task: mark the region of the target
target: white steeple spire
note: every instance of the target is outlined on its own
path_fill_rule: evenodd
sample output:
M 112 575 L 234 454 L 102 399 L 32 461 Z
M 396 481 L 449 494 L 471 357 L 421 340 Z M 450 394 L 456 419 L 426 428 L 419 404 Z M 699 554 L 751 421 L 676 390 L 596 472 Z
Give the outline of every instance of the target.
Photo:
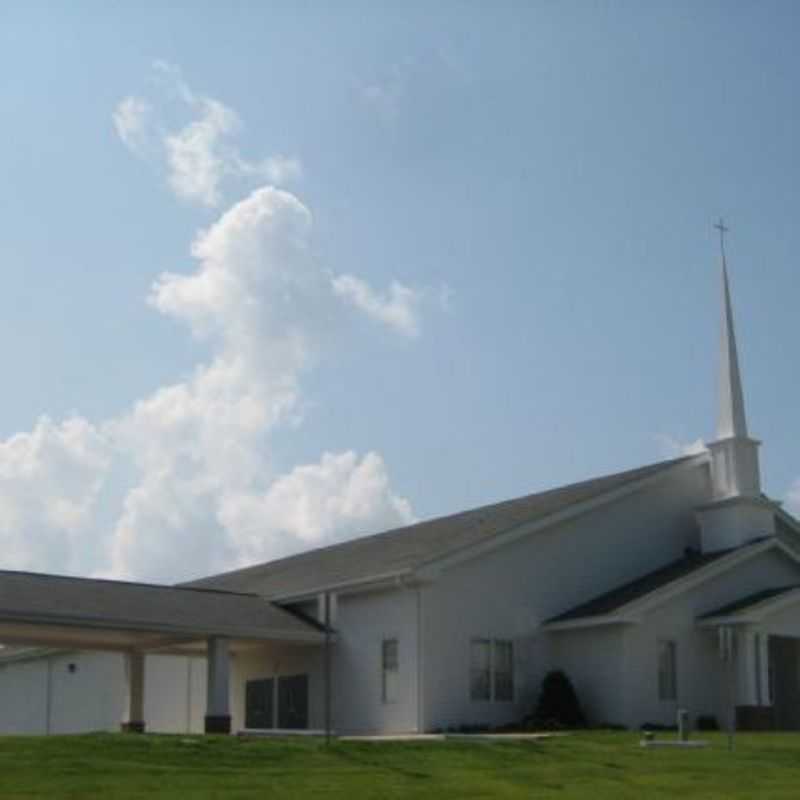
M 725 226 L 721 219 L 715 226 L 720 232 L 722 287 L 722 325 L 719 400 L 719 414 L 717 424 L 717 439 L 708 444 L 710 455 L 710 502 L 697 509 L 701 530 L 702 551 L 709 552 L 737 547 L 757 538 L 775 534 L 775 505 L 761 494 L 758 452 L 759 442 L 748 435 L 735 335 L 724 243 Z
M 719 408 L 717 432 L 717 439 L 736 437 L 748 438 L 741 380 L 736 342 L 724 243 L 724 235 L 728 230 L 721 219 L 715 226 L 719 231 L 720 238 L 722 286 L 723 297 L 722 310 L 722 325 L 719 394 Z

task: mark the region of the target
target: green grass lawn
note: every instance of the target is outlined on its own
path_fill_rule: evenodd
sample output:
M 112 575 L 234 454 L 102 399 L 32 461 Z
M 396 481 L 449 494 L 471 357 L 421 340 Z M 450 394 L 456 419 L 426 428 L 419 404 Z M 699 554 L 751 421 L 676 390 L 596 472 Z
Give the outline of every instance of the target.
M 0 799 L 23 798 L 326 798 L 330 800 L 480 798 L 579 798 L 593 800 L 629 798 L 800 798 L 800 734 L 755 734 L 738 736 L 734 753 L 728 752 L 724 737 L 712 734 L 712 747 L 700 751 L 642 750 L 634 732 L 591 732 L 534 742 L 460 742 L 334 743 L 329 747 L 314 739 L 247 740 L 228 737 L 141 736 L 114 734 L 42 738 L 0 737 Z

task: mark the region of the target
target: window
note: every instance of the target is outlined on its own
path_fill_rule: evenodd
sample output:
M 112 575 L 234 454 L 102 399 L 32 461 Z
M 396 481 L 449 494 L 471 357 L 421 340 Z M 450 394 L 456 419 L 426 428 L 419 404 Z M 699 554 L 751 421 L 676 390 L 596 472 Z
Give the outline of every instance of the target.
M 676 645 L 674 641 L 660 641 L 658 644 L 658 690 L 659 700 L 666 701 L 673 701 L 677 699 L 676 660 Z
M 513 701 L 514 697 L 513 664 L 513 646 L 511 641 L 505 641 L 495 640 L 494 645 L 493 674 L 494 701 Z
M 473 639 L 471 643 L 470 684 L 470 696 L 472 700 L 487 701 L 491 699 L 490 663 L 491 659 L 491 641 L 487 639 Z
M 507 640 L 473 639 L 471 643 L 470 664 L 470 696 L 473 701 L 486 701 L 509 702 L 514 700 L 513 651 L 513 643 Z
M 383 703 L 394 703 L 398 701 L 399 697 L 399 658 L 398 639 L 384 639 L 382 643 L 382 699 Z

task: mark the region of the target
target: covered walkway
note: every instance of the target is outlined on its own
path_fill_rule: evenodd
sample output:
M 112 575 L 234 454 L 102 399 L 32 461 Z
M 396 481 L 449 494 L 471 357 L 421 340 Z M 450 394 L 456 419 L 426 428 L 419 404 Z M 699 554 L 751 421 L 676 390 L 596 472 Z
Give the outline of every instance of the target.
M 0 570 L 0 642 L 6 645 L 38 646 L 65 649 L 123 652 L 127 658 L 128 697 L 126 718 L 122 720 L 123 730 L 144 731 L 145 654 L 205 655 L 208 661 L 205 724 L 206 733 L 228 733 L 231 729 L 230 696 L 230 652 L 258 643 L 325 645 L 325 628 L 313 620 L 302 618 L 254 594 L 189 587 L 179 587 Z

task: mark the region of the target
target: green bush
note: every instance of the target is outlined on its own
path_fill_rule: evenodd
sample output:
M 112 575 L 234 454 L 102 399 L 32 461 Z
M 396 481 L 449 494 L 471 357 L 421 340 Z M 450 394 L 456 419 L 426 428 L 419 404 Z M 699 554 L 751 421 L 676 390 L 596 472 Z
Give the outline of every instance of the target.
M 573 685 L 566 673 L 561 670 L 555 670 L 547 673 L 543 680 L 534 718 L 539 725 L 547 728 L 568 727 L 572 728 L 585 726 L 586 720 Z

